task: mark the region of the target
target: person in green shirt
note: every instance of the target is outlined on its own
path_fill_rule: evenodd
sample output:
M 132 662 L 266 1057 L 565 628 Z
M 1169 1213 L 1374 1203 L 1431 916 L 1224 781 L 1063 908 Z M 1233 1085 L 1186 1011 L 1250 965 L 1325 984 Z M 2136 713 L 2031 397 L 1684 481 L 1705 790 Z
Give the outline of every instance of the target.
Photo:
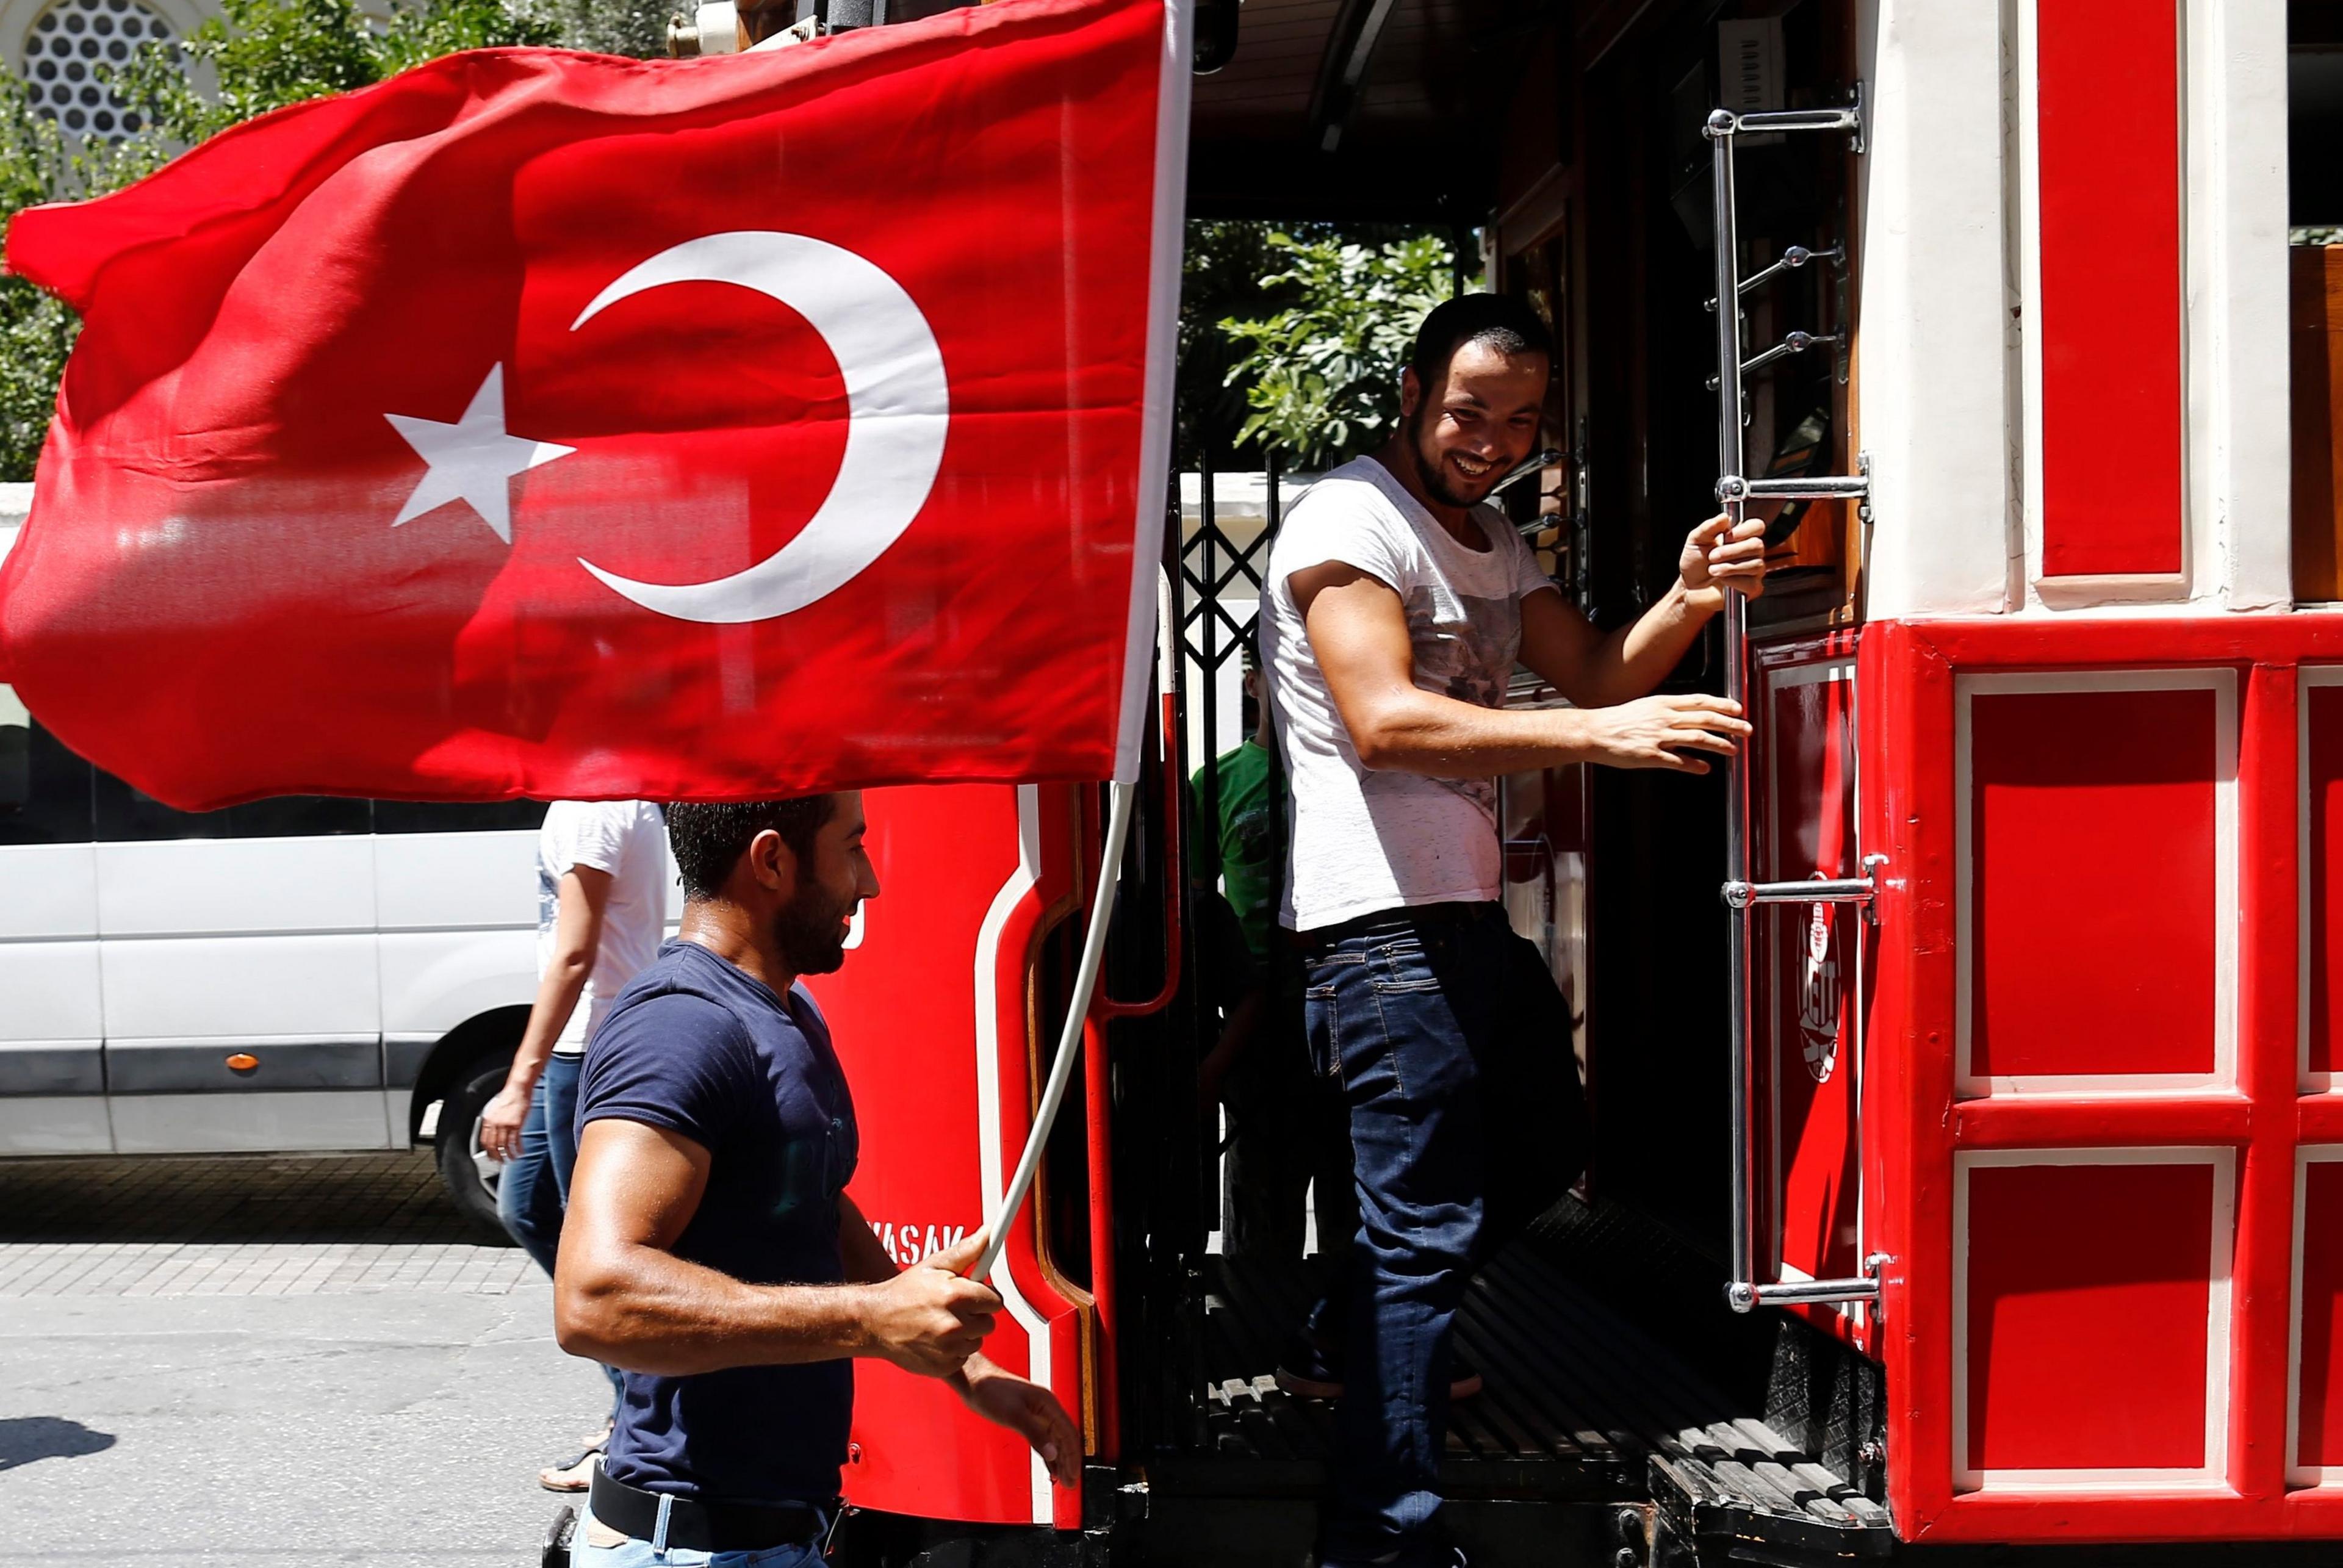
M 1265 962 L 1272 950 L 1285 867 L 1285 789 L 1267 701 L 1260 699 L 1262 682 L 1252 641 L 1243 644 L 1243 689 L 1260 717 L 1253 729 L 1241 744 L 1196 771 L 1191 781 L 1200 820 L 1209 809 L 1207 774 L 1216 774 L 1221 883 L 1255 963 Z
M 1211 822 L 1217 804 L 1219 892 L 1212 890 L 1209 855 L 1193 862 L 1200 936 L 1218 932 L 1216 968 L 1230 971 L 1215 988 L 1225 1017 L 1222 1034 L 1199 1070 L 1203 1100 L 1227 1112 L 1222 1225 L 1223 1251 L 1231 1258 L 1297 1261 L 1304 1255 L 1305 1205 L 1315 1208 L 1322 1256 L 1339 1251 L 1356 1226 L 1347 1118 L 1337 1084 L 1312 1072 L 1309 1065 L 1300 956 L 1278 919 L 1287 869 L 1287 794 L 1254 638 L 1243 644 L 1243 690 L 1257 719 L 1243 742 L 1196 770 L 1191 780 L 1196 820 Z M 1217 777 L 1217 802 L 1207 781 Z

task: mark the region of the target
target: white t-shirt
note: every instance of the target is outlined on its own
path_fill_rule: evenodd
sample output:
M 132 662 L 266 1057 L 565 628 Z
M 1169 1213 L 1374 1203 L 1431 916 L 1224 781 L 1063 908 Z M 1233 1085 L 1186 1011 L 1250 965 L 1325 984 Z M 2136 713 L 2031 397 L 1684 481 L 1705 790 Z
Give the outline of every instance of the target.
M 1273 547 L 1262 608 L 1265 657 L 1289 786 L 1291 856 L 1281 921 L 1303 932 L 1403 905 L 1498 900 L 1503 892 L 1493 779 L 1446 779 L 1363 768 L 1316 662 L 1288 583 L 1295 572 L 1338 560 L 1389 585 L 1403 600 L 1413 646 L 1414 684 L 1426 690 L 1493 709 L 1503 705 L 1519 649 L 1521 599 L 1553 586 L 1511 523 L 1492 506 L 1473 509 L 1490 548 L 1476 551 L 1456 541 L 1379 461 L 1365 457 L 1322 477 L 1292 508 Z
M 657 805 L 639 801 L 596 802 L 558 801 L 549 805 L 540 830 L 538 859 L 539 901 L 538 961 L 540 979 L 553 958 L 560 880 L 575 867 L 590 867 L 612 877 L 594 964 L 578 1001 L 554 1045 L 554 1055 L 578 1057 L 616 996 L 655 956 L 664 930 L 669 863 L 663 816 Z

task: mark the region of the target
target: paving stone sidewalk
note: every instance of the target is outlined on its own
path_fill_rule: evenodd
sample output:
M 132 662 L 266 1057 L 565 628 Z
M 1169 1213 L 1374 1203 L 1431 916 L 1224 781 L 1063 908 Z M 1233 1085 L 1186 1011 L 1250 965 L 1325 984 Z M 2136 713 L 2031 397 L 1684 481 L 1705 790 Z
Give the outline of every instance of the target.
M 608 1389 L 592 1364 L 563 1355 L 552 1341 L 551 1288 L 521 1251 L 472 1232 L 442 1194 L 427 1154 L 0 1161 L 0 1568 L 267 1568 L 345 1563 L 381 1568 L 529 1568 L 560 1500 L 536 1486 L 538 1467 L 568 1457 L 608 1408 Z
M 0 1161 L 0 1298 L 108 1296 L 257 1296 L 397 1292 L 501 1295 L 537 1277 L 534 1266 L 520 1249 L 478 1233 L 457 1213 L 442 1190 L 427 1151 L 343 1156 L 88 1159 Z

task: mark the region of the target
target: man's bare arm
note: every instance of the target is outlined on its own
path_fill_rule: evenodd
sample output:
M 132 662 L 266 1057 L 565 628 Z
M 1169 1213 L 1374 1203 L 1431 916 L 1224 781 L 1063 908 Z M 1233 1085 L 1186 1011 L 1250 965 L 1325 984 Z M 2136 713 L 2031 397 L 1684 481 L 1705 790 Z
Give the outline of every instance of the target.
M 1288 578 L 1315 658 L 1363 766 L 1451 779 L 1478 778 L 1579 762 L 1704 773 L 1708 765 L 1687 752 L 1732 755 L 1735 737 L 1749 731 L 1732 703 L 1706 695 L 1654 698 L 1613 708 L 1534 710 L 1488 709 L 1417 688 L 1404 608 L 1393 588 L 1354 566 L 1331 562 L 1293 573 Z
M 1728 536 L 1726 518 L 1720 516 L 1706 520 L 1689 536 L 1680 558 L 1680 577 L 1664 596 L 1632 624 L 1604 635 L 1557 593 L 1534 593 L 1523 601 L 1520 661 L 1581 708 L 1599 708 L 1626 703 L 1648 694 L 1674 669 L 1709 619 L 1721 608 L 1725 591 L 1762 592 L 1764 574 L 1764 522 L 1751 518 Z
M 890 1255 L 850 1194 L 840 1194 L 840 1243 L 846 1278 L 850 1282 L 870 1283 L 883 1282 L 892 1279 L 901 1271 L 893 1257 Z
M 857 1356 L 881 1357 L 915 1372 L 941 1377 L 956 1373 L 990 1332 L 1001 1300 L 988 1286 L 958 1277 L 955 1266 L 973 1260 L 980 1237 L 873 1285 L 751 1285 L 671 1253 L 704 1193 L 710 1157 L 701 1145 L 669 1130 L 603 1118 L 588 1123 L 581 1139 L 556 1273 L 556 1340 L 565 1351 L 639 1372 L 679 1377 L 739 1366 L 799 1363 Z

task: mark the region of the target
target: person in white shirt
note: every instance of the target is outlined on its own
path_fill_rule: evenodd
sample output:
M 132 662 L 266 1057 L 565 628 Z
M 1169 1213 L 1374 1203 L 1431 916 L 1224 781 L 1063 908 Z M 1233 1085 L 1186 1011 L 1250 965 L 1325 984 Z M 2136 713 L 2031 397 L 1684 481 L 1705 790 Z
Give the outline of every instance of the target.
M 1403 381 L 1399 428 L 1379 451 L 1325 475 L 1294 508 L 1272 548 L 1261 616 L 1290 797 L 1291 859 L 1281 918 L 1306 949 L 1309 1044 L 1318 1071 L 1341 1080 L 1349 1108 L 1361 1221 L 1342 1276 L 1278 1369 L 1279 1382 L 1297 1394 L 1338 1398 L 1332 1496 L 1323 1516 L 1321 1563 L 1428 1568 L 1462 1560 L 1443 1537 L 1437 1481 L 1452 1387 L 1478 1382 L 1450 1355 L 1451 1328 L 1473 1271 L 1574 1181 L 1584 1156 L 1584 1116 L 1566 1007 L 1536 950 L 1512 932 L 1504 911 L 1495 779 L 1581 761 L 1704 773 L 1750 731 L 1735 703 L 1704 694 L 1646 697 L 1674 669 L 1729 591 L 1759 592 L 1764 574 L 1763 523 L 1713 518 L 1690 532 L 1673 588 L 1634 624 L 1605 635 L 1557 592 L 1504 515 L 1482 501 L 1536 447 L 1552 355 L 1545 327 L 1523 301 L 1477 294 L 1443 303 L 1425 318 Z M 1518 660 L 1577 706 L 1511 711 L 1503 706 Z
M 578 1080 L 587 1041 L 620 991 L 655 957 L 664 928 L 669 869 L 664 820 L 659 806 L 640 801 L 558 801 L 549 805 L 538 839 L 539 987 L 506 1083 L 483 1111 L 479 1135 L 484 1151 L 502 1163 L 498 1195 L 499 1218 L 517 1241 L 551 1276 L 578 1146 L 575 1121 Z M 553 1491 L 583 1492 L 590 1483 L 591 1460 L 602 1444 L 598 1433 L 580 1455 L 539 1472 L 539 1483 Z M 616 1394 L 618 1379 L 605 1367 Z

